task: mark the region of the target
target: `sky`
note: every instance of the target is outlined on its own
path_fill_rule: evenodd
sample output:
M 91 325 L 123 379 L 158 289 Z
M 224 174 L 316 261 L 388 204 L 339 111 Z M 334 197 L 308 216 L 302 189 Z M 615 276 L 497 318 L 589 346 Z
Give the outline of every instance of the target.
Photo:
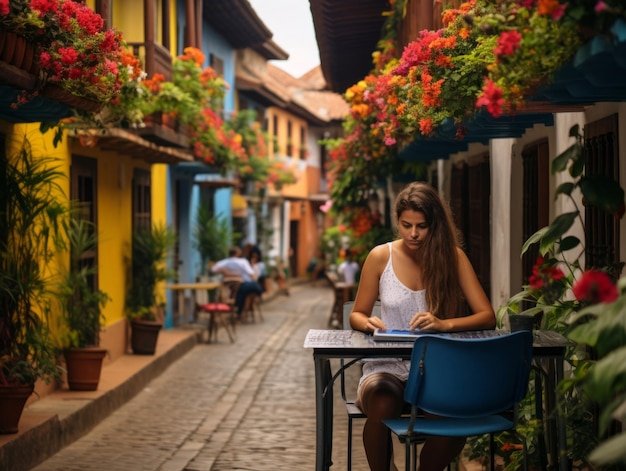
M 285 61 L 270 61 L 276 66 L 284 70 L 295 77 L 299 77 L 316 67 L 320 63 L 318 50 L 310 8 L 309 0 L 247 0 L 264 24 L 273 32 L 272 40 L 281 48 L 289 54 L 289 59 Z

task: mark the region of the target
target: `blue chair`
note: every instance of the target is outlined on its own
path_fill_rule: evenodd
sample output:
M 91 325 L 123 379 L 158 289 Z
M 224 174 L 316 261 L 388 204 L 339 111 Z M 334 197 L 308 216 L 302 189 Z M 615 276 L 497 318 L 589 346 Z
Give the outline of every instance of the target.
M 411 417 L 385 420 L 385 425 L 406 445 L 406 471 L 417 469 L 417 456 L 414 444 L 429 435 L 456 437 L 465 437 L 490 434 L 490 469 L 494 469 L 493 433 L 515 429 L 517 418 L 517 404 L 526 396 L 532 359 L 532 333 L 527 330 L 484 338 L 467 337 L 452 335 L 425 335 L 415 340 L 411 361 L 411 367 L 405 393 L 405 401 L 411 404 Z M 435 414 L 440 418 L 418 417 L 424 412 Z

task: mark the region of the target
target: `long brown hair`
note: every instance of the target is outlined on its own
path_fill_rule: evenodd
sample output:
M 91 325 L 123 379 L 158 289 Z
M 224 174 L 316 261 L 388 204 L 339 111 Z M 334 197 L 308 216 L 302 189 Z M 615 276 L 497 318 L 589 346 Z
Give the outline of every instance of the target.
M 442 200 L 435 189 L 426 183 L 420 182 L 415 182 L 408 185 L 397 195 L 394 206 L 396 216 L 398 220 L 404 210 L 411 210 L 423 213 L 428 227 L 428 232 L 420 251 L 420 262 L 429 310 L 438 318 L 450 318 L 459 316 L 461 305 L 461 291 L 458 276 L 458 266 L 457 247 L 461 247 L 461 239 L 460 234 L 454 223 L 448 203 Z

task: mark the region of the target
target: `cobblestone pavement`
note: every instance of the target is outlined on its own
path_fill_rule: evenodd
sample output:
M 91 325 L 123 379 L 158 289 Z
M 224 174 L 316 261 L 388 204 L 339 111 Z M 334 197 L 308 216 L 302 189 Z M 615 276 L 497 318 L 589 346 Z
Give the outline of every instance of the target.
M 294 285 L 290 297 L 280 296 L 263 304 L 264 322 L 238 326 L 236 344 L 230 344 L 222 333 L 219 343 L 198 345 L 146 386 L 144 390 L 98 425 L 91 432 L 36 467 L 34 471 L 140 471 L 313 470 L 315 465 L 315 413 L 313 361 L 311 351 L 303 349 L 304 336 L 309 328 L 326 328 L 333 295 L 330 286 Z M 345 410 L 340 402 L 339 393 L 335 391 L 334 469 L 345 469 L 346 423 Z M 360 439 L 360 426 L 357 420 L 355 430 L 353 469 L 359 471 L 367 469 Z

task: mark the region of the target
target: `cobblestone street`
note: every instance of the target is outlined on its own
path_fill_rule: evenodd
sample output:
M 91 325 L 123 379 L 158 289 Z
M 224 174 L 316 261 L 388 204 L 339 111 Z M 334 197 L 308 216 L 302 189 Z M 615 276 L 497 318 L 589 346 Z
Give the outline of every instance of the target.
M 303 349 L 303 342 L 308 328 L 326 328 L 333 295 L 328 285 L 294 285 L 290 297 L 280 296 L 263 304 L 264 322 L 239 325 L 237 343 L 229 343 L 223 333 L 218 344 L 199 344 L 164 371 L 136 396 L 99 424 L 89 433 L 33 469 L 39 471 L 136 470 L 154 471 L 263 470 L 309 470 L 315 467 L 315 408 L 313 363 L 311 351 Z M 334 469 L 345 469 L 346 423 L 345 411 L 335 390 Z M 360 424 L 356 421 L 353 470 L 367 470 L 360 440 Z

